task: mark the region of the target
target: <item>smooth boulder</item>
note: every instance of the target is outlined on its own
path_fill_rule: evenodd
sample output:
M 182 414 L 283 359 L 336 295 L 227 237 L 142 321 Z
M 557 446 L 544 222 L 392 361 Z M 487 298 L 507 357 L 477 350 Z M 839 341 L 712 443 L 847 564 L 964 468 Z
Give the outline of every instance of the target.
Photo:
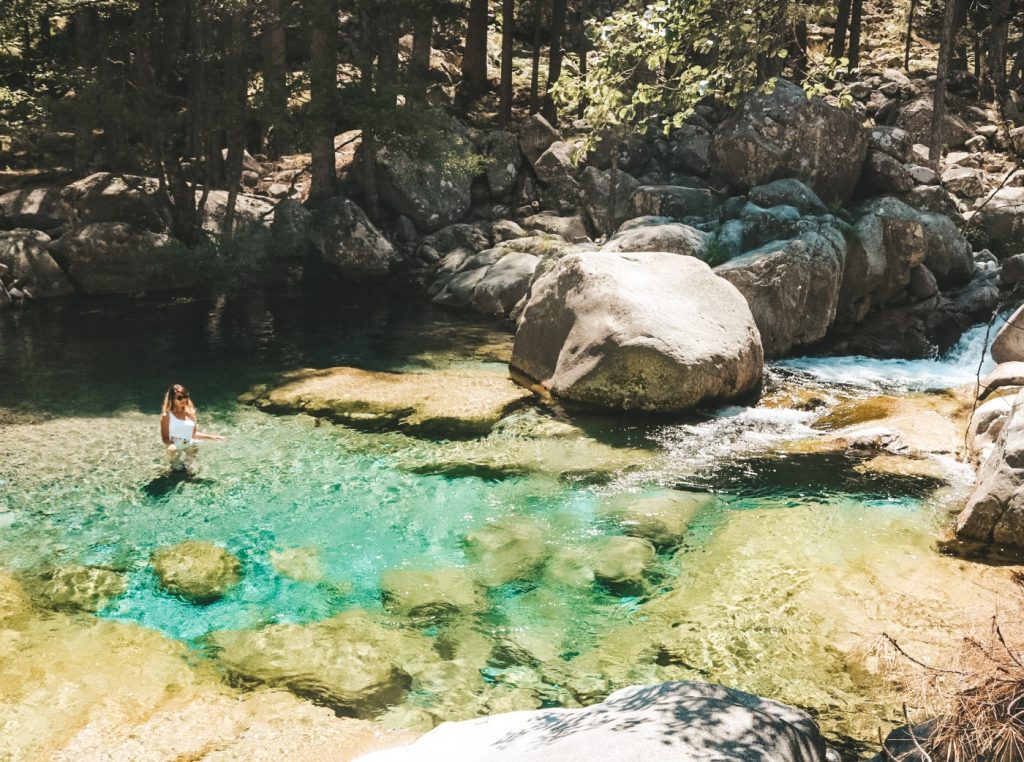
M 955 531 L 959 539 L 982 544 L 986 547 L 1024 549 L 1024 415 L 1020 412 L 1024 404 L 1024 390 L 1014 397 L 1012 408 L 996 438 L 994 447 L 979 469 L 975 487 L 956 522 Z
M 161 587 L 169 593 L 198 604 L 206 604 L 217 600 L 241 578 L 239 559 L 225 549 L 206 541 L 186 541 L 181 543 L 159 549 L 153 553 L 151 560 Z
M 991 353 L 993 358 L 997 363 L 1018 362 L 1024 361 L 1024 304 L 1011 315 L 997 333 L 991 345 Z
M 383 278 L 396 267 L 401 260 L 400 254 L 372 223 L 360 207 L 347 198 L 335 197 L 326 201 L 316 209 L 313 219 L 313 239 L 314 245 L 325 261 L 347 279 L 354 281 L 363 281 Z
M 156 178 L 101 172 L 97 172 L 65 187 L 62 193 L 63 199 L 70 209 L 72 219 L 79 225 L 108 222 L 128 223 L 138 228 L 156 233 L 166 232 L 172 226 L 168 199 Z
M 87 225 L 63 236 L 49 247 L 77 292 L 88 294 L 129 294 L 192 288 L 200 282 L 204 258 L 202 254 L 188 250 L 169 236 L 140 229 L 122 222 L 105 222 Z
M 633 252 L 646 251 L 665 252 L 691 256 L 705 261 L 708 256 L 708 245 L 711 238 L 710 234 L 681 223 L 670 222 L 663 224 L 642 225 L 619 231 L 607 241 L 602 250 Z
M 749 188 L 785 178 L 795 178 L 805 183 L 826 203 L 848 201 L 857 185 L 867 152 L 867 137 L 855 114 L 832 106 L 817 98 L 808 99 L 802 87 L 779 79 L 771 93 L 756 92 L 746 96 L 731 117 L 721 124 L 716 132 L 712 149 L 712 164 L 733 186 Z
M 795 347 L 811 344 L 824 338 L 836 317 L 845 260 L 845 243 L 842 233 L 826 224 L 788 241 L 775 242 L 736 258 L 716 268 L 714 272 L 734 285 L 746 298 L 760 334 L 765 354 L 768 358 L 781 357 Z
M 594 760 L 644 760 L 648 762 L 677 762 L 681 760 L 753 760 L 779 762 L 825 762 L 826 744 L 812 718 L 799 709 L 733 689 L 694 681 L 628 687 L 614 692 L 601 703 L 578 709 L 557 708 L 509 713 L 455 723 L 445 723 L 408 746 L 373 753 L 359 758 L 361 762 L 419 762 L 426 759 L 472 759 L 478 762 L 511 762 L 515 760 L 549 759 L 564 762 L 590 762 Z
M 606 408 L 652 412 L 681 412 L 708 402 L 735 398 L 753 390 L 760 382 L 764 360 L 760 337 L 747 303 L 738 290 L 695 258 L 660 252 L 579 252 L 566 254 L 547 268 L 535 281 L 518 326 L 510 365 L 561 398 Z
M 74 292 L 71 284 L 50 253 L 48 247 L 52 240 L 46 234 L 35 230 L 16 229 L 11 231 L 0 232 L 0 265 L 7 266 L 7 275 L 10 280 L 17 281 L 21 290 L 29 290 L 33 297 L 44 298 L 65 296 Z
M 51 230 L 68 224 L 70 219 L 70 210 L 62 198 L 62 188 L 40 187 L 39 188 L 15 190 L 0 195 L 0 228 L 27 228 L 37 230 Z
M 471 176 L 461 169 L 448 167 L 436 160 L 412 156 L 398 148 L 379 147 L 376 158 L 377 180 L 380 197 L 395 213 L 409 217 L 420 231 L 431 232 L 461 220 L 471 206 Z M 450 139 L 459 143 L 464 140 L 453 132 Z

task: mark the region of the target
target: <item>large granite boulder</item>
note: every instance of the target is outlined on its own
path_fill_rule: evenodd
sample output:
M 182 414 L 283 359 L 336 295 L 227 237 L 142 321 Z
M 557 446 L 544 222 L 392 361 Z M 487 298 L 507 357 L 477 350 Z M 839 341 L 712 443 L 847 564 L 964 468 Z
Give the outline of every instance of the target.
M 992 357 L 997 363 L 1018 362 L 1024 361 L 1024 305 L 1021 305 L 1010 317 L 997 333 L 992 343 L 991 350 Z
M 412 682 L 412 675 L 438 659 L 426 637 L 385 628 L 365 612 L 354 610 L 310 625 L 278 624 L 255 630 L 220 631 L 210 637 L 217 650 L 217 658 L 231 673 L 272 686 L 286 688 L 349 716 L 369 717 L 387 706 L 401 702 Z
M 77 225 L 107 222 L 127 223 L 137 228 L 156 233 L 165 232 L 171 228 L 171 217 L 166 195 L 161 190 L 159 181 L 155 178 L 98 172 L 64 187 L 62 197 L 70 209 L 72 218 Z
M 511 365 L 561 398 L 608 408 L 657 412 L 680 412 L 710 401 L 739 397 L 757 387 L 763 370 L 763 353 L 760 338 L 745 299 L 731 284 L 713 274 L 707 265 L 694 258 L 661 252 L 582 252 L 563 255 L 536 279 L 518 325 Z
M 656 685 L 628 687 L 615 692 L 602 702 L 585 708 L 521 711 L 455 723 L 445 723 L 408 746 L 373 753 L 359 758 L 361 762 L 416 762 L 427 759 L 471 759 L 481 762 L 511 762 L 515 760 L 547 759 L 580 762 L 587 760 L 644 760 L 648 762 L 677 762 L 681 760 L 751 760 L 779 762 L 825 762 L 826 744 L 813 720 L 801 710 L 736 690 L 699 682 L 673 682 Z
M 981 234 L 986 246 L 999 257 L 1005 257 L 1024 252 L 1024 187 L 1003 187 L 984 199 L 979 199 L 977 203 L 979 207 L 970 222 Z
M 632 194 L 629 201 L 628 214 L 629 218 L 648 216 L 661 216 L 681 220 L 703 220 L 716 216 L 719 203 L 719 198 L 715 192 L 706 188 L 664 185 L 662 186 L 640 186 Z
M 396 213 L 408 217 L 420 231 L 430 232 L 459 221 L 465 216 L 471 205 L 471 175 L 461 170 L 448 167 L 435 159 L 411 156 L 401 149 L 381 146 L 377 151 L 376 178 L 381 199 Z M 468 144 L 463 137 L 452 131 L 450 141 Z
M 494 131 L 487 134 L 484 143 L 484 154 L 490 161 L 486 170 L 486 178 L 492 198 L 498 198 L 506 196 L 514 189 L 521 162 L 521 158 L 517 136 L 505 131 Z
M 207 541 L 186 541 L 175 545 L 160 548 L 153 553 L 151 559 L 154 570 L 162 588 L 172 594 L 194 603 L 205 604 L 218 600 L 224 593 L 241 579 L 239 559 L 225 549 Z
M 632 195 L 639 187 L 639 182 L 629 174 L 623 171 L 600 170 L 592 166 L 585 169 L 580 178 L 582 204 L 592 228 L 600 234 L 609 233 L 619 227 L 629 216 L 629 205 Z M 615 178 L 615 194 L 612 200 L 612 177 L 614 173 Z M 614 208 L 610 209 L 614 202 Z
M 236 194 L 232 231 L 233 235 L 249 234 L 261 230 L 271 230 L 275 211 L 275 204 L 264 198 L 242 194 Z M 200 219 L 201 228 L 211 236 L 219 237 L 224 233 L 229 194 L 227 190 L 210 190 L 207 195 Z M 202 191 L 196 191 L 197 205 L 202 197 Z
M 68 224 L 70 220 L 70 210 L 62 198 L 62 188 L 46 187 L 16 190 L 0 195 L 0 228 L 26 228 L 38 230 L 52 230 Z
M 530 397 L 531 393 L 514 383 L 506 374 L 474 369 L 455 369 L 410 373 L 378 372 L 348 367 L 336 367 L 327 369 L 297 371 L 286 376 L 281 384 L 254 399 L 257 406 L 273 412 L 305 413 L 355 425 L 396 426 L 409 431 L 458 436 L 485 435 L 509 410 Z
M 913 143 L 929 145 L 931 140 L 934 101 L 931 96 L 920 98 L 902 107 L 896 116 L 895 125 L 907 132 Z M 956 147 L 961 145 L 974 135 L 974 131 L 961 119 L 955 115 L 947 112 L 943 122 L 943 141 L 947 146 Z
M 316 210 L 313 217 L 313 243 L 326 262 L 334 268 L 345 278 L 355 281 L 363 281 L 383 278 L 401 262 L 401 255 L 374 225 L 358 205 L 343 196 L 325 200 Z
M 779 79 L 772 93 L 756 92 L 746 96 L 732 116 L 720 125 L 716 132 L 712 149 L 712 165 L 731 183 L 740 188 L 750 188 L 783 178 L 795 178 L 804 182 L 825 202 L 845 202 L 851 197 L 861 173 L 867 150 L 867 138 L 859 120 L 853 113 L 833 107 L 816 98 L 808 99 L 802 87 Z
M 749 201 L 759 207 L 768 208 L 780 206 L 787 206 L 795 208 L 802 214 L 809 215 L 822 215 L 827 213 L 827 208 L 816 193 L 799 180 L 791 178 L 785 178 L 752 188 L 748 195 Z
M 63 236 L 50 245 L 50 251 L 66 273 L 76 291 L 87 294 L 129 294 L 190 288 L 199 284 L 204 257 L 189 251 L 169 236 L 139 229 L 129 224 L 118 222 L 104 222 L 87 225 Z
M 1024 549 L 1024 413 L 1024 390 L 1015 396 L 1012 409 L 997 436 L 995 446 L 979 468 L 976 485 L 964 509 L 957 518 L 955 530 L 959 539 L 989 547 Z
M 618 232 L 608 240 L 602 250 L 609 251 L 640 252 L 644 251 L 665 252 L 697 257 L 702 260 L 707 260 L 709 242 L 712 235 L 682 223 L 668 222 L 669 223 L 641 225 Z
M 746 299 L 758 328 L 766 357 L 781 357 L 797 346 L 811 344 L 824 338 L 836 316 L 844 267 L 846 245 L 842 232 L 828 225 L 822 225 L 787 241 L 774 242 L 718 266 L 714 272 L 734 285 Z
M 65 274 L 56 263 L 49 251 L 50 238 L 44 233 L 34 230 L 15 229 L 17 230 L 0 232 L 0 265 L 6 266 L 8 279 L 17 281 L 22 290 L 27 289 L 35 298 L 61 297 L 72 293 L 73 289 Z
M 562 140 L 561 135 L 540 113 L 530 115 L 520 126 L 519 133 L 519 146 L 522 153 L 532 166 L 544 152 L 554 143 Z

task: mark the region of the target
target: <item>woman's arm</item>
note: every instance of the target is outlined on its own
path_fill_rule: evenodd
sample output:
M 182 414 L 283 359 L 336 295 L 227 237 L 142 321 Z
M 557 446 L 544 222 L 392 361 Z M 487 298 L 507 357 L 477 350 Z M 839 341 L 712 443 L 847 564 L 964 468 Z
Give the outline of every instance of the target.
M 199 441 L 224 441 L 225 437 L 218 435 L 201 432 L 198 429 L 198 425 L 196 419 L 192 418 L 195 427 L 192 439 Z
M 165 412 L 161 417 L 160 428 L 162 441 L 167 446 L 171 446 L 172 444 L 169 434 L 169 423 L 168 416 Z

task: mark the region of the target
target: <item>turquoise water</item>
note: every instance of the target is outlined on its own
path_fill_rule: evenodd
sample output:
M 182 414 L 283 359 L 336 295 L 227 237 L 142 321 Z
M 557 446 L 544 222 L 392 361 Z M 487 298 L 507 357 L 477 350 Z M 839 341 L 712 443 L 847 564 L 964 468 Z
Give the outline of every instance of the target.
M 96 612 L 100 617 L 135 622 L 202 649 L 205 636 L 216 631 L 319 621 L 356 607 L 385 615 L 380 593 L 380 575 L 392 568 L 474 567 L 463 538 L 484 525 L 512 521 L 538 528 L 549 557 L 570 549 L 590 554 L 599 539 L 629 531 L 608 507 L 617 501 L 686 490 L 716 493 L 693 517 L 682 543 L 661 549 L 642 590 L 627 591 L 560 582 L 546 576 L 491 588 L 472 628 L 495 641 L 509 633 L 536 630 L 550 638 L 564 668 L 616 654 L 615 633 L 624 626 L 648 627 L 661 616 L 661 598 L 682 597 L 702 616 L 695 624 L 713 661 L 698 674 L 653 656 L 617 655 L 607 677 L 614 684 L 691 676 L 716 679 L 818 709 L 846 734 L 878 699 L 863 680 L 830 688 L 831 694 L 806 693 L 806 687 L 845 673 L 844 657 L 826 648 L 789 648 L 787 642 L 826 643 L 843 623 L 812 608 L 863 570 L 923 557 L 946 505 L 932 498 L 934 482 L 857 474 L 847 456 L 779 457 L 776 442 L 808 435 L 812 414 L 798 411 L 731 408 L 683 421 L 631 420 L 539 409 L 517 413 L 517 422 L 481 441 L 437 442 L 386 430 L 362 431 L 295 415 L 271 416 L 237 400 L 252 388 L 296 368 L 344 365 L 393 370 L 505 366 L 512 340 L 506 324 L 432 310 L 409 299 L 365 293 L 357 303 L 342 294 L 313 299 L 119 300 L 40 304 L 0 317 L 0 567 L 26 578 L 47 567 L 81 564 L 123 571 L 128 589 Z M 243 580 L 210 606 L 195 606 L 160 590 L 149 560 L 153 550 L 190 538 L 220 543 L 242 560 Z M 198 478 L 179 480 L 165 471 L 157 422 L 163 390 L 173 381 L 188 385 L 199 408 L 200 429 L 227 435 L 228 442 L 204 445 Z M 779 601 L 781 580 L 792 580 L 812 604 L 796 609 Z M 572 426 L 564 440 L 530 434 L 554 415 Z M 738 627 L 763 634 L 760 648 L 734 644 Z M 871 575 L 855 597 L 875 596 L 885 586 Z M 545 703 L 559 703 L 557 685 L 536 690 Z M 497 658 L 484 671 L 488 680 L 498 679 L 504 666 Z M 306 564 L 300 574 L 285 568 L 290 553 Z M 428 637 L 437 632 L 430 623 L 409 623 Z

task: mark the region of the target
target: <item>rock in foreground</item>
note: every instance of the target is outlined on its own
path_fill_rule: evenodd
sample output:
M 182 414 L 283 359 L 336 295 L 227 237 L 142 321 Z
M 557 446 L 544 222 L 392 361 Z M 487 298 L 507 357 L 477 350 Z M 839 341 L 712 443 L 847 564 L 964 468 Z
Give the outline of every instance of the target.
M 747 302 L 735 287 L 713 274 L 708 266 L 694 258 L 665 253 L 581 252 L 566 255 L 536 279 L 519 324 L 510 365 L 565 399 L 607 408 L 653 412 L 681 412 L 706 402 L 734 398 L 755 389 L 764 370 L 761 341 Z
M 227 589 L 240 580 L 240 562 L 233 554 L 211 543 L 200 541 L 187 541 L 182 543 L 157 550 L 152 557 L 153 566 L 163 588 L 168 592 L 199 604 L 210 603 L 220 598 Z
M 658 760 L 715 759 L 772 760 L 776 762 L 818 762 L 825 759 L 826 745 L 814 721 L 800 710 L 746 693 L 700 682 L 672 682 L 649 686 L 635 686 L 615 692 L 602 703 L 582 709 L 553 709 L 512 713 L 442 725 L 413 744 L 360 757 L 361 762 L 397 762 L 430 759 L 473 759 L 479 762 L 543 759 L 577 762 L 593 760 Z
M 257 406 L 270 411 L 307 413 L 349 423 L 396 425 L 404 429 L 445 435 L 474 436 L 486 434 L 513 406 L 531 396 L 530 392 L 518 386 L 504 374 L 478 370 L 447 370 L 424 373 L 397 373 L 367 371 L 347 366 L 321 370 L 301 371 L 288 377 L 285 384 L 269 391 L 256 401 Z

